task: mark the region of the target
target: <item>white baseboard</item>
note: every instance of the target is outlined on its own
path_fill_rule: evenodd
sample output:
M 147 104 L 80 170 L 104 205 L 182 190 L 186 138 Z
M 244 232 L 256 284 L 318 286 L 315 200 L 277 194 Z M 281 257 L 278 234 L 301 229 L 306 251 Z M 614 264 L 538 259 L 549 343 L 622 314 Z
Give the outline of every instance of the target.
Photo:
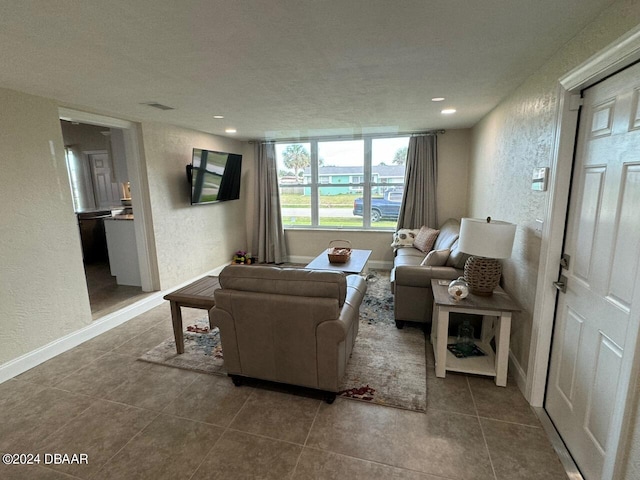
M 311 262 L 315 257 L 301 256 L 297 256 L 289 255 L 288 258 L 288 262 L 290 263 L 307 264 Z
M 368 267 L 374 269 L 387 270 L 391 270 L 393 267 L 393 261 L 379 261 L 373 260 L 368 262 Z
M 511 351 L 509 353 L 509 370 L 515 378 L 517 386 L 528 401 L 530 400 L 525 395 L 526 389 L 527 379 L 526 374 L 515 357 Z
M 207 275 L 217 275 L 228 263 L 216 268 L 204 274 L 200 275 L 164 291 L 153 292 L 144 298 L 117 311 L 95 320 L 85 327 L 70 333 L 4 364 L 0 365 L 0 384 L 52 358 L 73 348 L 152 309 L 160 305 L 165 301 L 163 297 L 170 292 L 183 287 Z

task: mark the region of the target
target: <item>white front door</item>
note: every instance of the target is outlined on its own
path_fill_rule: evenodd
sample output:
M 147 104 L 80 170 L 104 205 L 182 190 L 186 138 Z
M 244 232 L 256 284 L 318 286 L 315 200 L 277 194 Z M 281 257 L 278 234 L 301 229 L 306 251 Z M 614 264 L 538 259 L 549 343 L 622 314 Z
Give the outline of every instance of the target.
M 545 407 L 586 480 L 593 480 L 602 478 L 604 460 L 617 453 L 609 447 L 616 446 L 620 413 L 626 400 L 623 394 L 629 381 L 629 356 L 634 354 L 640 314 L 640 277 L 639 273 L 640 239 L 640 65 L 636 65 L 586 90 L 580 123 L 564 252 L 570 256 L 568 268 L 564 268 L 567 291 L 559 294 Z

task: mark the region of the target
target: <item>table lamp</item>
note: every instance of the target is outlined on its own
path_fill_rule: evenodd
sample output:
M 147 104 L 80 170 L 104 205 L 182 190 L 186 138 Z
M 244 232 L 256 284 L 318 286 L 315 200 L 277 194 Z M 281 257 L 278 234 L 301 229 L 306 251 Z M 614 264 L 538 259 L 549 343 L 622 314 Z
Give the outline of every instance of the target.
M 471 255 L 464 265 L 464 279 L 469 285 L 471 294 L 483 296 L 491 296 L 495 287 L 499 285 L 502 269 L 499 259 L 510 258 L 516 230 L 516 225 L 501 221 L 492 220 L 490 216 L 485 219 L 462 218 L 459 240 L 459 250 Z

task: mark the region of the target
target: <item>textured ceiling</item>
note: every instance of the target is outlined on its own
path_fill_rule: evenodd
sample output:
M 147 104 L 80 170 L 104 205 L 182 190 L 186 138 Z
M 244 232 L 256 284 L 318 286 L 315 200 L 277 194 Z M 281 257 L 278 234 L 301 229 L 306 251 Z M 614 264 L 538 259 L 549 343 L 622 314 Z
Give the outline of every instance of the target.
M 290 138 L 325 135 L 407 132 L 436 128 L 465 128 L 473 125 L 611 2 L 611 0 L 311 0 L 254 1 L 136 0 L 31 1 L 4 1 L 0 6 L 0 86 L 55 99 L 66 105 L 134 120 L 158 121 L 223 135 L 226 127 L 237 127 L 237 138 Z M 176 108 L 165 112 L 141 104 L 153 101 Z M 458 113 L 445 117 L 439 112 L 444 107 L 455 107 Z M 433 96 L 447 97 L 443 103 L 430 102 Z M 221 121 L 213 118 L 214 113 L 226 116 Z

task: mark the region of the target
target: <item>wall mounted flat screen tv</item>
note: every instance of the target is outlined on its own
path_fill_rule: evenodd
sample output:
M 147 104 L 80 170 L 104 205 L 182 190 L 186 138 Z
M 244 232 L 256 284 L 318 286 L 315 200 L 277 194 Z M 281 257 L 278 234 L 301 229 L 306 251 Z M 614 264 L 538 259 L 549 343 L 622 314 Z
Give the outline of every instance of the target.
M 242 155 L 194 148 L 191 165 L 187 165 L 187 175 L 191 185 L 191 204 L 205 204 L 238 199 L 240 194 Z

